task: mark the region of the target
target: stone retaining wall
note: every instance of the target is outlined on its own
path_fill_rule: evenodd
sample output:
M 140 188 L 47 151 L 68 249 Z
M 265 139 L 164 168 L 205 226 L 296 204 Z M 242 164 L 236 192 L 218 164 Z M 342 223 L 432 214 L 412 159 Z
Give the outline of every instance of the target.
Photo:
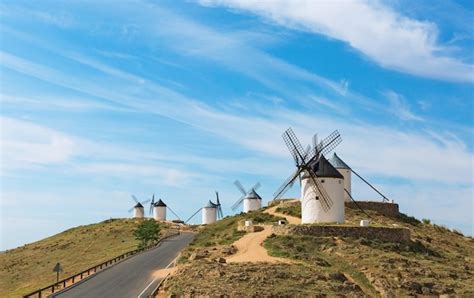
M 372 210 L 380 213 L 386 216 L 389 216 L 394 217 L 398 215 L 399 215 L 399 205 L 395 203 L 373 202 L 375 201 L 357 201 L 357 203 L 362 209 L 367 210 Z M 358 209 L 357 205 L 353 202 L 349 202 L 345 202 L 345 206 L 349 208 L 356 209 Z
M 323 226 L 317 225 L 290 225 L 278 226 L 276 225 L 272 227 L 272 233 L 279 235 L 300 235 L 323 236 L 334 236 L 358 238 L 374 239 L 386 242 L 402 242 L 406 243 L 410 242 L 410 230 L 406 228 L 373 227 L 344 226 L 334 225 L 327 225 Z

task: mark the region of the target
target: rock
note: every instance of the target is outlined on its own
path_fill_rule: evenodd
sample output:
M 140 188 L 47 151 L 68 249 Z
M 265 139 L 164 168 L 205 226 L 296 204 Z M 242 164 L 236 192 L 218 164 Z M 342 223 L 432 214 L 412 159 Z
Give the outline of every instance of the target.
M 347 279 L 344 274 L 343 274 L 339 272 L 335 272 L 337 273 L 333 273 L 329 274 L 329 278 L 332 280 L 336 280 L 342 282 L 348 281 L 347 280 Z
M 431 294 L 431 290 L 430 289 L 426 287 L 422 287 L 421 290 L 421 291 L 423 295 L 427 295 Z
M 205 254 L 196 252 L 192 254 L 191 255 L 189 258 L 189 260 L 193 261 L 194 260 L 204 259 L 206 256 Z
M 219 263 L 226 263 L 226 259 L 221 257 L 220 257 L 215 260 Z
M 416 282 L 408 282 L 403 285 L 403 287 L 411 292 L 411 293 L 422 294 L 422 285 L 420 283 Z

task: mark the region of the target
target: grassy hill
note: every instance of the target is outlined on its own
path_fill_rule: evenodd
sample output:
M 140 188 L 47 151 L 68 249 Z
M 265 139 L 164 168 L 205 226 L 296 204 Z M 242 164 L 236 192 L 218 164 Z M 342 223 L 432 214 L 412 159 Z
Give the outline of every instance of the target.
M 386 217 L 374 211 L 367 211 L 373 220 L 374 226 L 405 227 L 411 230 L 411 244 L 391 243 L 345 237 L 319 237 L 290 235 L 286 236 L 272 235 L 263 243 L 270 255 L 287 258 L 293 262 L 289 264 L 253 263 L 222 263 L 222 259 L 236 252 L 230 244 L 245 233 L 237 231 L 237 222 L 245 218 L 263 218 L 268 215 L 259 210 L 251 214 L 234 216 L 202 228 L 195 241 L 183 254 L 181 270 L 165 284 L 167 294 L 207 296 L 217 296 L 223 293 L 232 296 L 307 296 L 333 296 L 342 294 L 346 296 L 388 296 L 437 295 L 444 294 L 473 297 L 474 293 L 474 240 L 470 237 L 464 237 L 461 233 L 401 214 L 397 217 Z M 346 208 L 347 224 L 355 224 L 368 217 L 358 210 Z M 277 209 L 278 212 L 300 217 L 300 209 L 298 205 L 287 205 Z M 272 222 L 274 218 L 265 218 L 265 222 Z
M 140 221 L 125 219 L 114 219 L 95 224 L 76 227 L 42 240 L 0 253 L 0 297 L 18 297 L 52 283 L 56 281 L 56 274 L 52 272 L 54 265 L 59 261 L 65 271 L 61 273 L 60 278 L 74 274 L 126 252 L 135 249 L 138 245 L 132 233 Z

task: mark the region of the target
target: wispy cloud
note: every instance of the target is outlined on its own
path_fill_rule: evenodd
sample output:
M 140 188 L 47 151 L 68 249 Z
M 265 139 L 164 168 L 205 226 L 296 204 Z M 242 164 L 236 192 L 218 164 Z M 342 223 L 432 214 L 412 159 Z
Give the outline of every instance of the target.
M 288 157 L 279 137 L 283 130 L 290 126 L 303 133 L 304 139 L 309 140 L 311 135 L 316 131 L 328 133 L 331 128 L 339 128 L 345 135 L 344 147 L 350 160 L 352 159 L 366 171 L 377 175 L 452 182 L 453 183 L 470 181 L 470 164 L 465 162 L 472 159 L 472 155 L 467 151 L 465 146 L 448 136 L 443 137 L 444 141 L 441 145 L 430 137 L 418 132 L 407 133 L 388 127 L 371 125 L 363 122 L 353 122 L 343 118 L 339 119 L 320 115 L 316 118 L 312 114 L 279 108 L 271 111 L 272 117 L 263 118 L 250 115 L 237 115 L 220 111 L 198 101 L 158 85 L 148 82 L 139 97 L 128 95 L 129 88 L 123 78 L 129 79 L 129 84 L 142 84 L 132 75 L 102 67 L 99 68 L 116 78 L 114 91 L 105 92 L 98 86 L 72 77 L 66 73 L 58 73 L 57 77 L 48 75 L 55 72 L 44 66 L 39 66 L 46 71 L 46 75 L 33 71 L 28 73 L 24 64 L 31 65 L 31 62 L 17 58 L 0 60 L 17 63 L 9 63 L 8 67 L 50 82 L 75 89 L 77 85 L 83 86 L 80 91 L 115 102 L 143 112 L 159 114 L 213 134 L 249 150 L 279 158 Z M 424 152 L 424 160 L 414 156 L 412 152 Z M 403 117 L 416 117 L 404 110 Z M 450 172 L 464 173 L 458 177 L 453 177 Z M 441 173 L 435 169 L 441 168 L 452 170 Z M 366 151 L 367 144 L 371 144 L 371 151 Z M 451 159 L 443 158 L 450 155 Z
M 435 23 L 418 20 L 404 16 L 378 1 L 338 1 L 334 2 L 314 1 L 290 1 L 216 0 L 204 0 L 200 3 L 207 5 L 219 5 L 250 12 L 287 27 L 321 34 L 345 42 L 355 49 L 384 67 L 416 75 L 447 80 L 472 82 L 474 78 L 474 67 L 458 58 L 450 56 L 451 52 L 447 45 L 443 45 L 438 42 L 438 29 Z
M 389 111 L 400 119 L 406 121 L 423 121 L 423 118 L 419 116 L 414 114 L 411 110 L 403 96 L 391 90 L 384 91 L 384 94 L 388 100 L 390 105 L 389 107 Z

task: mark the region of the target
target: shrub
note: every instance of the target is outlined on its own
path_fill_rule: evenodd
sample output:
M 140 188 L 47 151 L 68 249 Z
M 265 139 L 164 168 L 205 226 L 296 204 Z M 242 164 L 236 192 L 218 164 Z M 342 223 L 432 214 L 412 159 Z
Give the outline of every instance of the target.
M 426 218 L 422 219 L 423 224 L 427 225 L 431 224 L 431 223 L 430 219 L 424 219 Z
M 152 219 L 148 220 L 145 220 L 140 223 L 134 232 L 135 239 L 139 241 L 138 248 L 146 247 L 152 244 L 158 242 L 159 238 L 161 227 L 159 223 Z

